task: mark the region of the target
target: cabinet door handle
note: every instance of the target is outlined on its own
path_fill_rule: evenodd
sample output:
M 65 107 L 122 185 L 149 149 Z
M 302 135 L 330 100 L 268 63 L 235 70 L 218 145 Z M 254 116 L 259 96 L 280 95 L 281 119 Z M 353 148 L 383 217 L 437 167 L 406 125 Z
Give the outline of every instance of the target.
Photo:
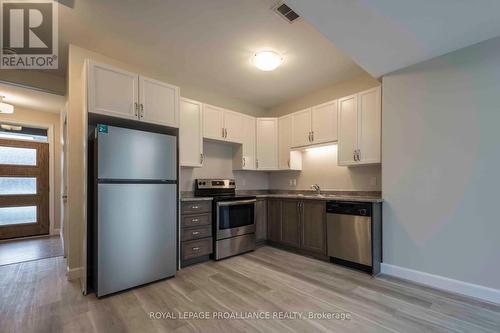
M 141 102 L 140 107 L 140 118 L 143 118 L 144 117 L 143 112 L 144 114 L 144 106 Z
M 197 218 L 193 218 L 192 221 L 194 223 L 198 223 L 199 221 L 199 219 Z
M 290 160 L 289 158 L 287 162 L 288 168 L 290 168 Z
M 204 155 L 202 152 L 200 155 L 200 164 L 203 164 L 204 160 Z
M 194 231 L 193 230 L 192 235 L 197 235 L 200 233 L 198 231 Z
M 311 132 L 309 132 L 308 139 L 309 142 L 311 142 Z
M 198 251 L 201 249 L 198 247 L 193 247 L 192 250 L 194 251 Z
M 260 160 L 256 159 L 256 168 L 259 168 L 259 161 Z
M 353 155 L 354 162 L 355 161 L 357 161 L 357 157 L 356 150 L 354 150 Z
M 222 129 L 222 137 L 223 139 L 225 134 L 225 130 L 223 127 Z
M 134 102 L 134 113 L 137 118 L 138 116 L 138 108 L 139 110 L 138 103 L 136 102 Z
M 357 161 L 360 161 L 361 160 L 360 151 L 358 148 L 357 153 Z
M 225 130 L 225 138 L 227 138 L 227 127 Z
M 314 131 L 311 131 L 311 142 L 314 142 Z
M 246 161 L 245 157 L 242 158 L 243 166 L 244 168 L 246 165 Z
M 195 205 L 194 206 L 193 204 L 192 209 L 199 209 L 199 206 Z

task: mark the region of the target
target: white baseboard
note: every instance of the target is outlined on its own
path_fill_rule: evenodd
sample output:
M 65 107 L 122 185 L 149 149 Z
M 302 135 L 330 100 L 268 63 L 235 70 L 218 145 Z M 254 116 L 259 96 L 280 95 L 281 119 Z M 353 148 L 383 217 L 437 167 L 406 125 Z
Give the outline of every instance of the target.
M 67 278 L 69 281 L 74 280 L 81 278 L 83 267 L 79 267 L 71 269 L 70 270 L 68 266 L 66 274 Z
M 444 277 L 402 267 L 384 263 L 381 263 L 381 273 L 410 281 L 424 285 L 430 286 L 435 288 L 476 298 L 500 304 L 500 290 L 495 289 L 457 280 Z

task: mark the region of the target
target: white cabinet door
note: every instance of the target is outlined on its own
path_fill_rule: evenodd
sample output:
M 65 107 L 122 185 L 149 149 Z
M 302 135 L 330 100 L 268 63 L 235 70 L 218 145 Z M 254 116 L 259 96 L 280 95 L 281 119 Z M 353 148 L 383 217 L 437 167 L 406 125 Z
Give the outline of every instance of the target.
M 348 166 L 349 165 L 358 164 L 354 157 L 358 146 L 357 138 L 358 140 L 358 113 L 357 108 L 358 104 L 357 99 L 357 95 L 352 95 L 350 96 L 339 99 L 338 104 L 338 119 L 339 123 L 338 144 L 338 165 Z
M 257 148 L 257 160 L 256 162 L 258 170 L 278 170 L 278 123 L 277 118 L 257 118 L 256 122 Z
M 203 157 L 203 148 L 202 125 L 203 114 L 202 109 L 202 104 L 192 100 L 181 98 L 180 105 L 180 121 L 179 134 L 180 166 L 198 167 L 202 167 Z
M 278 119 L 278 168 L 281 170 L 302 170 L 302 155 L 300 151 L 291 151 L 292 143 L 292 116 L 288 115 Z
M 179 88 L 175 86 L 159 81 L 141 76 L 139 78 L 139 92 L 140 114 L 140 119 L 150 123 L 175 127 L 179 127 Z
M 329 102 L 316 106 L 312 108 L 312 143 L 315 144 L 337 141 L 338 137 L 337 128 L 338 121 L 337 116 L 337 101 L 336 100 Z
M 297 147 L 309 145 L 311 144 L 310 138 L 311 126 L 311 108 L 309 108 L 304 110 L 296 112 L 292 114 L 292 129 L 293 137 L 292 146 Z
M 378 88 L 368 90 L 358 94 L 358 136 L 359 164 L 364 164 L 381 163 L 381 90 L 379 86 Z
M 243 134 L 242 147 L 242 169 L 247 170 L 254 170 L 256 167 L 256 119 L 253 117 L 246 117 L 246 115 L 243 119 L 243 125 L 242 130 Z
M 207 104 L 203 104 L 203 137 L 209 139 L 224 140 L 223 125 L 224 114 L 224 110 L 220 108 Z
M 87 72 L 88 112 L 101 114 L 123 118 L 138 119 L 138 111 L 136 107 L 138 102 L 138 75 L 136 74 L 107 65 L 88 60 L 87 63 Z
M 225 110 L 224 113 L 224 122 L 225 140 L 229 142 L 242 143 L 243 139 L 243 128 L 245 116 L 239 113 L 231 111 Z

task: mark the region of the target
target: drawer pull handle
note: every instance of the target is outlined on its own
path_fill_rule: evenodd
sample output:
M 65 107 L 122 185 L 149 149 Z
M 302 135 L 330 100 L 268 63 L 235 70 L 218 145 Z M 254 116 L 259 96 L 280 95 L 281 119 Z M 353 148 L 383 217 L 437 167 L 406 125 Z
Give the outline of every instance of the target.
M 195 205 L 194 206 L 193 204 L 192 209 L 199 209 L 199 206 Z
M 198 251 L 201 249 L 198 247 L 193 247 L 192 250 L 194 251 Z
M 199 222 L 199 219 L 198 218 L 194 218 L 193 217 L 192 222 L 196 222 L 194 223 Z
M 197 235 L 200 233 L 198 231 L 194 231 L 193 233 L 192 231 L 192 235 Z

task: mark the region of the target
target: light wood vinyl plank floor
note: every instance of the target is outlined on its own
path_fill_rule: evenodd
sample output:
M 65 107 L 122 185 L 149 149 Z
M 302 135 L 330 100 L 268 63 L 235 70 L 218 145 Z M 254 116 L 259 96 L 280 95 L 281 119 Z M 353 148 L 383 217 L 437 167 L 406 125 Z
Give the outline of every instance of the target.
M 328 263 L 265 246 L 247 254 L 216 262 L 209 262 L 189 267 L 179 272 L 175 278 L 161 281 L 97 300 L 94 295 L 82 296 L 78 282 L 67 282 L 65 274 L 65 260 L 60 257 L 27 262 L 0 267 L 0 332 L 6 332 L 244 332 L 496 332 L 500 332 L 500 306 L 387 277 L 373 278 L 365 274 Z M 187 312 L 278 312 L 289 311 L 327 313 L 348 313 L 351 320 L 311 319 L 254 320 L 224 319 L 150 319 L 149 313 L 158 311 L 177 314 Z
M 0 242 L 0 266 L 16 263 L 59 256 L 63 256 L 63 250 L 61 238 L 58 236 L 45 236 L 47 237 L 42 237 L 22 239 L 3 241 Z

